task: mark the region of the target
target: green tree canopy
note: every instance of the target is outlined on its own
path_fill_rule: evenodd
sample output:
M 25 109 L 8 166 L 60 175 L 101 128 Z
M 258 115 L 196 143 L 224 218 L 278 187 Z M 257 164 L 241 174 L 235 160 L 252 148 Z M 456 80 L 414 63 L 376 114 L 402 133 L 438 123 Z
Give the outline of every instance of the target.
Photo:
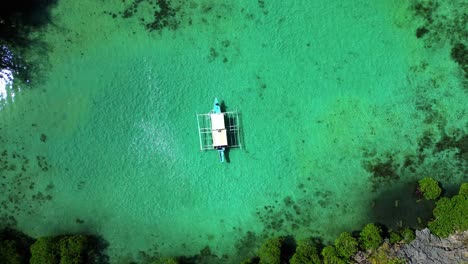
M 251 257 L 253 258 L 249 258 L 241 262 L 241 264 L 258 264 L 259 262 L 259 258 L 257 257 Z
M 3 240 L 5 241 L 0 241 L 0 263 L 19 264 L 23 263 L 23 259 L 21 255 L 17 250 L 15 241 L 7 240 Z
M 172 258 L 167 258 L 164 263 L 165 264 L 177 264 L 179 263 L 176 259 L 171 257 Z
M 427 177 L 418 181 L 418 187 L 419 189 L 422 193 L 425 199 L 429 200 L 433 200 L 437 199 L 440 195 L 442 191 L 440 187 L 438 181 L 434 180 L 433 178 Z
M 60 259 L 59 253 L 57 247 L 54 237 L 42 237 L 37 239 L 35 243 L 32 244 L 30 249 L 31 251 L 31 255 L 30 264 L 41 264 L 45 263 L 52 264 L 58 264 Z
M 404 228 L 404 229 L 400 231 L 400 233 L 402 237 L 402 241 L 407 244 L 414 240 L 415 238 L 415 233 L 412 229 L 408 228 Z
M 459 194 L 459 195 L 463 195 L 468 196 L 468 183 L 462 183 L 460 187 Z
M 79 264 L 86 263 L 86 253 L 88 249 L 88 240 L 87 236 L 81 235 L 74 235 L 70 236 L 65 236 L 61 238 L 58 242 L 58 247 L 60 254 L 60 264 Z
M 292 257 L 289 262 L 291 264 L 320 264 L 321 262 L 317 243 L 312 239 L 306 239 L 298 242 L 295 253 Z
M 160 259 L 154 260 L 150 263 L 152 264 L 177 264 L 179 263 L 177 259 L 173 257 L 169 257 L 167 258 Z
M 31 247 L 31 257 L 30 264 L 42 264 L 46 263 L 51 264 L 83 264 L 88 263 L 87 254 L 90 248 L 89 245 L 89 240 L 87 236 L 83 235 L 65 235 L 67 236 L 47 237 L 42 237 L 37 239 L 35 243 Z
M 402 236 L 398 233 L 393 231 L 391 232 L 390 233 L 389 242 L 393 244 L 393 243 L 397 243 L 403 240 Z
M 334 245 L 338 254 L 345 259 L 348 259 L 358 251 L 358 241 L 351 234 L 347 232 L 344 232 L 340 234 L 340 235 L 335 241 Z
M 382 238 L 381 233 L 382 235 L 382 229 L 378 226 L 374 224 L 370 223 L 365 226 L 360 233 L 360 237 L 359 240 L 361 244 L 361 247 L 366 250 L 371 249 L 375 249 L 381 244 L 383 239 Z
M 281 237 L 277 238 L 274 238 L 266 240 L 259 249 L 258 256 L 260 259 L 260 264 L 280 264 L 281 252 L 281 247 L 284 239 Z
M 463 183 L 460 188 L 459 193 L 451 198 L 444 197 L 437 201 L 435 209 L 433 210 L 433 214 L 435 219 L 429 223 L 429 229 L 435 234 L 442 237 L 446 237 L 456 231 L 461 231 L 468 230 L 468 183 Z
M 338 254 L 335 247 L 331 245 L 329 246 L 324 247 L 321 253 L 325 264 L 344 264 L 346 263 L 345 260 L 341 259 Z
M 34 240 L 25 234 L 16 230 L 8 228 L 0 229 L 0 263 L 7 263 L 16 264 L 25 263 L 29 263 L 30 256 L 29 251 L 30 247 Z

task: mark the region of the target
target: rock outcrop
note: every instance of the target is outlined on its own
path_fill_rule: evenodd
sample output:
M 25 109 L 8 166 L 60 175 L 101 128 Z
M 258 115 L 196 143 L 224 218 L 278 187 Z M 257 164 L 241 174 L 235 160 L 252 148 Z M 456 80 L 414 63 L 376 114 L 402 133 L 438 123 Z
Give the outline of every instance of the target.
M 399 258 L 405 259 L 407 263 L 412 264 L 420 263 L 431 264 L 468 263 L 468 231 L 457 233 L 447 238 L 441 238 L 432 234 L 427 228 L 420 231 L 416 229 L 416 239 L 410 243 L 401 247 L 396 253 Z

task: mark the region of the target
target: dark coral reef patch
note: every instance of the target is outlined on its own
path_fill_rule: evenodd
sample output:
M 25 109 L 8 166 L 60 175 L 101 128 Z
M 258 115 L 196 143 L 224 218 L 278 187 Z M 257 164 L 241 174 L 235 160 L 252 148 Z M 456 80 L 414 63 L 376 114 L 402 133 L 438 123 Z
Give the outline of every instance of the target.
M 36 182 L 37 176 L 43 176 L 47 177 L 47 172 L 50 167 L 49 162 L 45 156 L 37 155 L 35 158 L 38 163 L 30 162 L 35 159 L 21 147 L 17 146 L 17 150 L 4 149 L 0 154 L 0 228 L 7 226 L 15 226 L 17 216 L 22 215 L 34 215 L 43 204 L 53 199 L 52 193 L 54 190 L 54 186 L 53 182 L 49 182 L 48 186 L 42 187 Z
M 422 18 L 423 24 L 418 27 L 416 31 L 416 37 L 421 38 L 424 42 L 426 48 L 442 46 L 447 43 L 452 46 L 451 57 L 460 67 L 464 74 L 464 79 L 468 78 L 468 67 L 467 65 L 468 57 L 466 49 L 466 41 L 468 38 L 468 31 L 466 27 L 468 23 L 468 17 L 466 13 L 468 6 L 467 2 L 462 0 L 449 1 L 431 0 L 413 0 L 411 6 L 414 16 Z
M 147 31 L 160 31 L 165 29 L 170 30 L 177 30 L 182 27 L 192 26 L 197 23 L 202 25 L 211 24 L 215 24 L 226 18 L 230 9 L 228 5 L 216 2 L 207 2 L 199 3 L 195 1 L 157 0 L 134 0 L 129 2 L 125 8 L 117 13 L 111 12 L 104 12 L 114 18 L 135 19 L 141 23 Z M 147 13 L 152 13 L 151 18 L 148 17 Z

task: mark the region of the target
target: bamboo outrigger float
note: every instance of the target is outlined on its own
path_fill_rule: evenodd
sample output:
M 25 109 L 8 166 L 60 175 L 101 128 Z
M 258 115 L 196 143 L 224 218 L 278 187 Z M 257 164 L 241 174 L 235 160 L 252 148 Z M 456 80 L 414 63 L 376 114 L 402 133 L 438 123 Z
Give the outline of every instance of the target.
M 220 162 L 224 162 L 225 158 L 225 152 L 227 148 L 231 148 L 242 147 L 240 141 L 239 118 L 238 111 L 222 112 L 219 101 L 215 97 L 213 108 L 213 110 L 206 114 L 197 114 L 197 118 L 199 137 L 201 151 L 208 150 L 218 150 Z

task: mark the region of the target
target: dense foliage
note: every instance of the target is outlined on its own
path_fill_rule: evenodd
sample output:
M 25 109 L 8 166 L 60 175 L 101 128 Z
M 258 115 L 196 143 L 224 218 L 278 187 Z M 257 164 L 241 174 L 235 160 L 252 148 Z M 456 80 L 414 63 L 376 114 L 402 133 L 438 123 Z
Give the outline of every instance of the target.
M 436 207 L 433 212 L 435 219 L 429 223 L 429 229 L 435 234 L 442 237 L 446 237 L 456 231 L 461 231 L 468 230 L 468 183 L 463 183 L 460 188 L 459 193 L 451 198 L 444 197 L 436 202 Z
M 418 187 L 425 199 L 429 200 L 433 200 L 437 199 L 440 195 L 442 191 L 440 187 L 438 182 L 432 178 L 428 177 L 427 177 L 418 181 Z
M 412 229 L 408 228 L 403 228 L 405 229 L 401 230 L 400 234 L 402 237 L 402 242 L 407 244 L 414 240 L 415 238 L 415 233 Z
M 340 235 L 335 241 L 334 245 L 338 254 L 345 259 L 348 259 L 358 251 L 358 241 L 351 234 L 347 232 L 344 232 L 340 234 Z
M 252 257 L 254 258 L 250 258 L 245 260 L 240 263 L 242 264 L 258 264 L 259 262 L 259 261 L 258 257 Z
M 291 264 L 320 264 L 321 262 L 317 243 L 311 239 L 305 239 L 307 240 L 303 240 L 299 241 L 297 246 L 296 251 L 292 257 L 289 262 Z
M 283 242 L 283 238 L 279 237 L 281 238 L 275 238 L 265 241 L 259 250 L 258 255 L 260 259 L 260 264 L 280 264 L 281 248 Z
M 30 264 L 41 264 L 45 263 L 56 264 L 80 264 L 89 263 L 87 254 L 90 250 L 90 242 L 88 237 L 83 235 L 68 235 L 70 236 L 48 237 L 44 237 L 37 239 L 35 243 L 31 247 L 31 257 Z
M 60 254 L 60 264 L 78 264 L 87 262 L 86 253 L 88 249 L 88 238 L 83 235 L 75 235 L 73 236 L 66 236 L 62 238 L 58 241 L 58 247 Z
M 150 263 L 152 264 L 177 264 L 179 263 L 175 258 L 169 257 L 171 258 L 166 258 L 161 260 L 157 260 Z
M 390 245 L 387 243 L 383 243 L 382 245 L 377 248 L 377 249 L 372 251 L 368 258 L 368 263 L 379 264 L 403 264 L 407 263 L 404 260 L 394 257 L 391 256 L 390 251 Z
M 37 239 L 35 243 L 31 246 L 31 258 L 30 263 L 33 264 L 49 263 L 53 264 L 58 263 L 60 259 L 56 244 L 53 237 L 43 237 L 38 239 Z
M 345 264 L 346 262 L 346 261 L 340 258 L 337 252 L 335 247 L 330 245 L 331 246 L 326 246 L 322 251 L 323 260 L 325 264 Z
M 19 264 L 23 263 L 23 258 L 17 250 L 15 241 L 7 240 L 5 241 L 0 241 L 0 260 L 4 263 Z
M 389 238 L 389 242 L 392 243 L 397 243 L 403 240 L 402 236 L 398 233 L 393 231 L 391 233 L 390 231 Z
M 30 256 L 29 251 L 30 246 L 33 242 L 33 239 L 26 235 L 22 233 L 12 229 L 7 228 L 0 231 L 0 263 L 9 263 L 16 264 L 29 263 Z
M 406 244 L 407 244 L 414 240 L 415 238 L 415 234 L 413 230 L 409 228 L 404 228 L 398 232 L 394 231 L 391 231 L 389 234 L 389 242 L 393 244 L 393 243 L 397 243 L 402 242 Z
M 461 185 L 459 191 L 459 195 L 461 195 L 468 196 L 468 183 L 464 183 L 462 184 Z
M 375 249 L 381 244 L 383 239 L 381 235 L 382 233 L 382 229 L 378 226 L 374 224 L 370 223 L 372 224 L 368 224 L 361 230 L 359 240 L 361 244 L 361 247 L 365 250 L 371 249 Z

